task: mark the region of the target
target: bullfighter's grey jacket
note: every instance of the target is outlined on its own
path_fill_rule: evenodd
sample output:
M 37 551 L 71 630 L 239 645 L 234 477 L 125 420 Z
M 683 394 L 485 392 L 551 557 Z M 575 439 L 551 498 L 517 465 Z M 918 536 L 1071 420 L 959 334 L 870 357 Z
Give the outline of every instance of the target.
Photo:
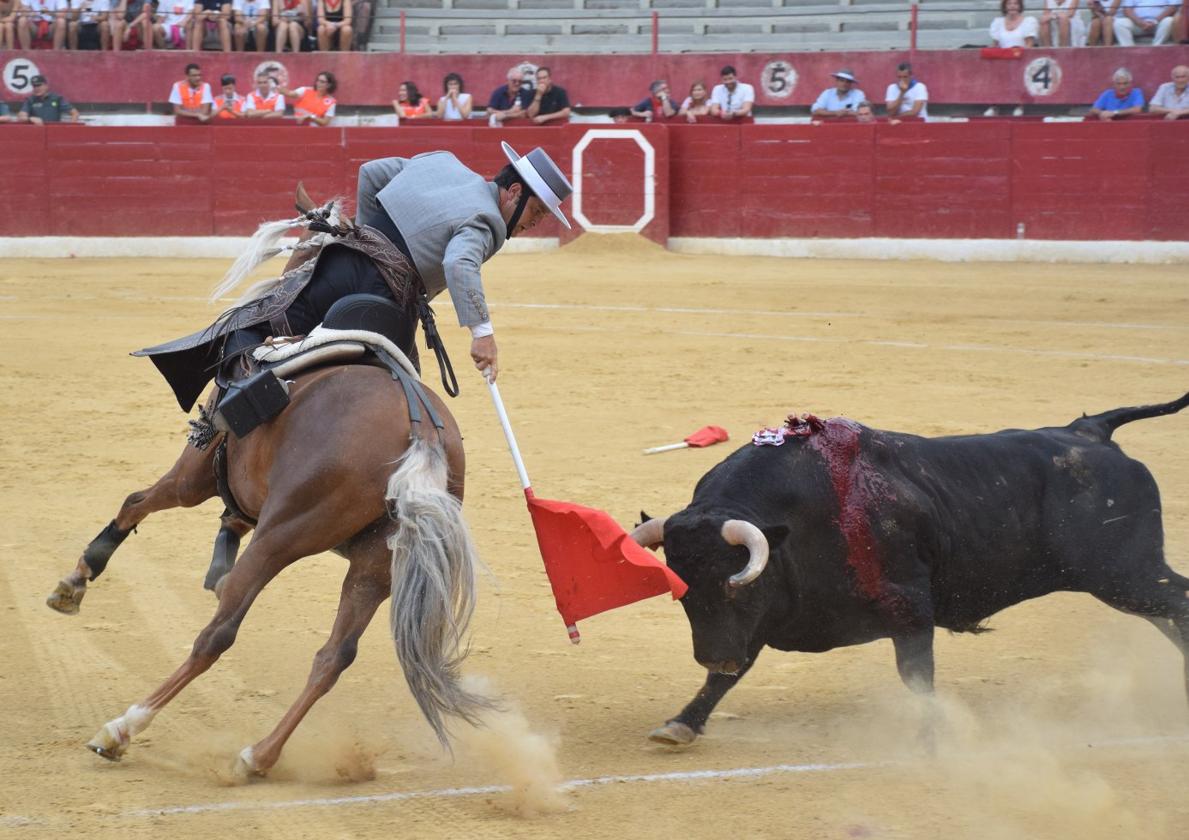
M 490 320 L 480 275 L 481 265 L 495 254 L 505 243 L 507 228 L 499 209 L 499 187 L 464 166 L 453 154 L 439 150 L 409 158 L 395 157 L 371 161 L 360 167 L 356 215 L 361 222 L 380 210 L 386 213 L 406 241 L 429 298 L 448 289 L 461 326 L 472 327 Z

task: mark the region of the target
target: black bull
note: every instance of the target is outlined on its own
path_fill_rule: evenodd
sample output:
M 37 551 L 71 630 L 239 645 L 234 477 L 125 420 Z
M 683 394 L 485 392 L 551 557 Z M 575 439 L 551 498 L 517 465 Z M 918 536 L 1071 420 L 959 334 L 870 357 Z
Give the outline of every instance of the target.
M 870 429 L 844 419 L 792 418 L 775 438 L 783 445 L 745 445 L 699 480 L 690 506 L 668 518 L 647 520 L 632 535 L 643 546 L 663 545 L 667 562 L 690 586 L 682 602 L 691 626 L 695 659 L 709 671 L 705 685 L 683 711 L 650 736 L 663 743 L 689 743 L 701 732 L 712 709 L 750 667 L 763 647 L 812 653 L 891 637 L 900 677 L 914 692 L 933 692 L 933 628 L 973 632 L 990 616 L 1009 606 L 1056 591 L 1086 592 L 1118 610 L 1148 618 L 1178 646 L 1186 658 L 1187 691 L 1189 687 L 1189 582 L 1164 562 L 1160 495 L 1150 472 L 1111 441 L 1113 430 L 1128 422 L 1177 412 L 1189 404 L 1189 395 L 1162 405 L 1120 409 L 1078 419 L 1064 427 L 933 438 Z

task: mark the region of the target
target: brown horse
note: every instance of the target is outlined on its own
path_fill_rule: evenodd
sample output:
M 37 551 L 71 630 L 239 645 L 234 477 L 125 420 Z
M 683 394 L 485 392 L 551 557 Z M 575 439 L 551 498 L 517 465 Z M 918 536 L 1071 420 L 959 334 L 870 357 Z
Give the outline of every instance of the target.
M 164 706 L 233 644 L 239 627 L 256 596 L 283 568 L 304 557 L 333 549 L 350 560 L 331 637 L 317 654 L 305 689 L 270 735 L 239 754 L 240 770 L 262 774 L 275 764 L 286 741 L 317 699 L 326 693 L 355 658 L 358 640 L 384 598 L 392 597 L 390 622 L 397 655 L 416 701 L 442 743 L 447 744 L 445 715 L 472 722 L 491 701 L 464 690 L 459 683 L 464 637 L 474 603 L 475 552 L 461 510 L 465 462 L 459 427 L 435 393 L 424 391 L 444 423 L 444 429 L 415 430 L 409 414 L 404 392 L 385 369 L 366 365 L 335 365 L 297 374 L 290 388 L 290 404 L 279 416 L 243 437 L 228 439 L 228 485 L 243 512 L 257 520 L 254 538 L 224 580 L 215 615 L 198 636 L 187 660 L 156 691 L 101 728 L 87 746 L 103 757 L 116 760 Z M 149 490 L 128 497 L 114 523 L 97 538 L 103 562 L 131 527 L 155 510 L 196 504 L 217 494 L 209 455 L 189 447 L 170 471 Z M 85 556 L 50 598 L 50 605 L 65 612 L 75 611 L 86 581 L 95 572 Z M 237 532 L 251 527 L 240 521 Z

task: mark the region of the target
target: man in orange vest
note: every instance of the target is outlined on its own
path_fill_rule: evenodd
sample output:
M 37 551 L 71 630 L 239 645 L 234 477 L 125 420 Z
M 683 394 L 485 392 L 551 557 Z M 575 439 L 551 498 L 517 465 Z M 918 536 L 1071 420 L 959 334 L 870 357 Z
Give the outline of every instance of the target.
M 217 106 L 214 115 L 215 119 L 226 120 L 232 120 L 241 118 L 245 99 L 237 93 L 235 87 L 236 82 L 234 75 L 226 74 L 221 77 L 222 93 L 215 105 Z
M 185 67 L 186 79 L 174 83 L 169 99 L 175 117 L 186 117 L 205 122 L 211 119 L 214 101 L 209 84 L 202 81 L 200 66 L 192 62 Z

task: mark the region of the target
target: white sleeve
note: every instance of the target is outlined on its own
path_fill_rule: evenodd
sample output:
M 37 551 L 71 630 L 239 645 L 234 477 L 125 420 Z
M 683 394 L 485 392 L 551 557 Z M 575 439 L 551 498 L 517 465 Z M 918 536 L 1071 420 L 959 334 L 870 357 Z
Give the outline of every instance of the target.
M 679 110 L 685 110 L 689 109 L 692 103 L 692 97 L 686 97 L 682 103 Z
M 899 94 L 899 88 L 898 84 L 894 83 L 888 86 L 885 96 L 885 104 L 894 102 L 897 98 Z
M 739 87 L 742 87 L 742 102 L 745 103 L 749 102 L 754 104 L 755 98 L 755 91 L 754 86 L 742 82 Z
M 721 108 L 725 108 L 727 105 L 725 87 L 720 84 L 713 87 L 710 99 L 712 103 L 717 105 Z
M 914 104 L 918 101 L 928 101 L 928 94 L 927 87 L 922 83 L 918 82 L 914 87 L 915 91 L 913 102 Z
M 997 45 L 1002 46 L 1004 31 L 1004 18 L 998 17 L 991 22 L 989 30 L 991 38 L 995 41 Z
M 282 95 L 277 95 L 274 104 L 273 109 L 274 111 L 283 112 L 285 111 L 286 105 L 285 99 Z
M 474 325 L 470 327 L 472 338 L 479 338 L 493 335 L 494 331 L 493 326 L 490 319 L 479 324 Z
M 255 91 L 253 90 L 244 97 L 243 110 L 245 112 L 252 110 L 258 110 L 258 104 L 255 95 Z
M 335 116 L 337 102 L 332 102 L 328 109 L 324 115 L 327 119 Z
M 1039 24 L 1037 18 L 1030 16 L 1026 16 L 1023 21 L 1020 28 L 1020 33 L 1021 39 L 1025 39 L 1029 37 L 1039 39 Z
M 173 105 L 181 105 L 182 103 L 179 86 L 179 83 L 173 83 L 169 97 L 168 102 Z
M 210 83 L 204 83 L 202 95 L 201 104 L 214 104 L 214 100 L 212 94 Z
M 824 90 L 811 107 L 811 111 L 818 110 L 827 110 L 827 97 L 831 90 Z

